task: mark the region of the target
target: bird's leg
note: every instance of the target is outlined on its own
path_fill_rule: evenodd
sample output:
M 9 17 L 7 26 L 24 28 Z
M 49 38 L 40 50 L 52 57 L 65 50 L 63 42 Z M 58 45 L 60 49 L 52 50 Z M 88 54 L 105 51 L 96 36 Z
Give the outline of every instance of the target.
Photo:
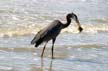
M 41 57 L 43 57 L 43 55 L 47 42 L 46 42 L 42 51 Z
M 54 45 L 56 39 L 54 38 L 52 41 L 53 45 L 52 43 L 52 59 L 54 59 L 53 55 Z

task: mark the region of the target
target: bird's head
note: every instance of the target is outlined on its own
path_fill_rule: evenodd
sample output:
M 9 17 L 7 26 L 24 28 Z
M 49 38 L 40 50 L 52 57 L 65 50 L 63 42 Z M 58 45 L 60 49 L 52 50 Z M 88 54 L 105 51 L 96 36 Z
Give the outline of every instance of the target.
M 74 19 L 76 23 L 77 23 L 79 32 L 82 32 L 83 30 L 83 28 L 81 26 L 77 16 L 75 13 L 71 13 L 73 21 Z
M 72 13 L 68 13 L 70 14 L 67 14 L 67 17 L 66 15 L 67 19 L 73 18 L 72 17 Z

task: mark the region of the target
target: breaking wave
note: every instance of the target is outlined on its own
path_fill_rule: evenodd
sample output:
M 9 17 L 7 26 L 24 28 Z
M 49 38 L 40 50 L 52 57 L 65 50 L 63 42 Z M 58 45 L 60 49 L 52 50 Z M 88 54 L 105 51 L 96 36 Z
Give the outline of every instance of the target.
M 0 37 L 12 37 L 23 36 L 35 34 L 41 29 L 44 27 L 46 27 L 42 25 L 44 24 L 40 25 L 31 25 L 27 27 L 23 27 L 9 28 L 0 28 Z M 97 24 L 94 25 L 88 24 L 89 25 L 85 24 L 87 25 L 83 24 L 82 26 L 84 30 L 82 31 L 85 33 L 95 33 L 104 32 L 108 32 L 108 25 L 106 24 L 99 24 L 95 25 Z M 71 25 L 67 28 L 65 29 L 63 29 L 61 33 L 78 33 L 79 32 L 77 28 L 79 28 L 75 25 Z

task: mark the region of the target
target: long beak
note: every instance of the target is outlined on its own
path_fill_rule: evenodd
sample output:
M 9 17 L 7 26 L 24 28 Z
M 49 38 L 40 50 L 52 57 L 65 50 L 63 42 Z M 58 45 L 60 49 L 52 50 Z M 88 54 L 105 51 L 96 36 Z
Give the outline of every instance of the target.
M 74 18 L 78 26 L 79 33 L 80 32 L 82 32 L 83 28 L 81 26 L 77 16 L 74 14 Z
M 83 28 L 82 28 L 78 19 L 77 17 L 76 22 L 77 23 L 79 32 L 82 32 L 83 30 Z

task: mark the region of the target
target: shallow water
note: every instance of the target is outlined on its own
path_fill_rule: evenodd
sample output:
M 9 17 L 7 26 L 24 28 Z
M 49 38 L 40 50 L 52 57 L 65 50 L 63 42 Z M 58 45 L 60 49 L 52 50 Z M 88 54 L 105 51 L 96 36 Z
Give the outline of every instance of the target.
M 30 48 L 25 50 L 15 49 L 10 49 L 6 50 L 4 49 L 0 49 L 0 57 L 1 55 L 0 59 L 1 63 L 0 61 L 0 70 L 3 71 L 73 71 L 71 70 L 76 71 L 92 71 L 90 70 L 95 71 L 107 71 L 108 69 L 108 46 L 100 45 L 101 46 L 97 45 L 98 46 L 94 45 L 76 45 L 78 46 L 65 47 L 67 46 L 56 47 L 55 50 L 54 54 L 55 58 L 56 59 L 51 60 L 51 53 L 49 48 L 46 49 L 43 60 L 41 60 L 40 55 L 42 50 L 41 48 L 33 49 L 35 48 Z
M 106 0 L 56 0 L 23 0 L 23 3 L 22 0 L 0 0 L 0 71 L 108 71 L 108 1 Z M 55 59 L 51 60 L 51 46 L 52 42 L 50 41 L 47 46 L 44 54 L 44 58 L 42 60 L 40 57 L 44 44 L 39 46 L 40 47 L 36 48 L 32 45 L 30 43 L 33 38 L 38 31 L 51 22 L 53 21 L 51 20 L 57 19 L 62 20 L 60 21 L 65 22 L 65 15 L 70 12 L 73 12 L 77 14 L 81 24 L 84 29 L 82 33 L 78 33 L 77 26 L 76 26 L 74 21 L 72 21 L 72 24 L 66 29 L 64 29 L 58 37 L 55 43 L 54 54 Z
M 49 42 L 46 48 L 43 59 L 40 58 L 43 46 L 42 44 L 39 48 L 33 48 L 35 47 L 30 45 L 30 41 L 33 36 L 29 37 L 28 36 L 24 38 L 26 39 L 24 40 L 22 40 L 20 39 L 25 37 L 23 37 L 11 38 L 2 38 L 3 42 L 1 40 L 0 43 L 2 43 L 2 44 L 0 48 L 0 71 L 92 71 L 107 71 L 108 69 L 108 44 L 107 46 L 108 40 L 107 41 L 108 37 L 107 38 L 108 33 L 89 34 L 85 33 L 75 34 L 71 34 L 67 33 L 69 34 L 61 34 L 57 39 L 56 44 L 55 42 L 54 55 L 55 59 L 52 60 L 51 57 L 51 42 Z M 6 44 L 6 41 L 15 41 L 13 42 L 7 42 Z

